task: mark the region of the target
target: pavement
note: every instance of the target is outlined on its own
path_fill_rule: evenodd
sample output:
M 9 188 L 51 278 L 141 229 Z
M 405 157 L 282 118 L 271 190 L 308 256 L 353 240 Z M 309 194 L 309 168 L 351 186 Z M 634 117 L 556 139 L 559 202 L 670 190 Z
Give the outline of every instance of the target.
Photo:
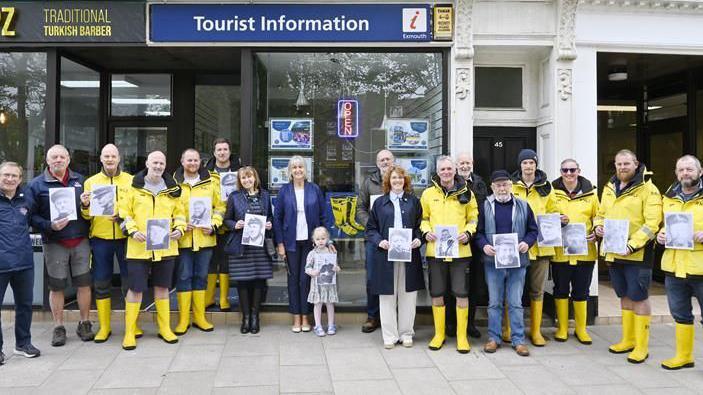
M 192 328 L 177 344 L 169 345 L 157 338 L 153 322 L 141 322 L 145 334 L 134 351 L 121 350 L 122 324 L 113 325 L 113 336 L 104 344 L 82 343 L 75 334 L 75 321 L 67 324 L 69 337 L 66 346 L 57 348 L 49 346 L 52 330 L 50 322 L 37 322 L 32 326 L 33 342 L 42 352 L 41 358 L 31 359 L 11 355 L 14 338 L 11 322 L 3 316 L 4 351 L 10 358 L 0 369 L 0 394 L 208 394 L 271 394 L 286 393 L 385 394 L 599 394 L 703 394 L 703 330 L 697 325 L 695 352 L 698 357 L 695 368 L 665 372 L 658 363 L 674 354 L 674 329 L 671 323 L 652 324 L 650 343 L 650 358 L 640 366 L 627 363 L 625 355 L 610 354 L 607 350 L 609 344 L 619 339 L 620 325 L 600 325 L 588 327 L 594 341 L 591 346 L 581 345 L 572 336 L 566 344 L 551 341 L 543 348 L 530 347 L 532 356 L 518 357 L 510 347 L 503 347 L 494 354 L 486 354 L 481 350 L 486 337 L 471 340 L 472 352 L 463 355 L 456 352 L 454 339 L 450 338 L 442 351 L 431 351 L 426 348 L 433 331 L 430 326 L 418 325 L 414 348 L 383 349 L 380 331 L 363 335 L 358 324 L 341 324 L 337 335 L 319 338 L 311 333 L 294 334 L 286 324 L 267 324 L 259 335 L 241 335 L 235 323 L 218 324 L 214 332 L 204 333 Z M 546 327 L 544 333 L 551 337 L 555 329 Z

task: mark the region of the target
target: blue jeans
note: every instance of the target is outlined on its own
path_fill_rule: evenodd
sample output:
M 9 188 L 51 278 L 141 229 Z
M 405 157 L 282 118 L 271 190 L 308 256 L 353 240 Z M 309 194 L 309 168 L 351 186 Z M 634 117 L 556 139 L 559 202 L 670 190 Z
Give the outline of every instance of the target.
M 373 294 L 371 291 L 371 287 L 372 269 L 373 265 L 370 260 L 374 253 L 375 246 L 370 242 L 366 242 L 366 256 L 365 260 L 366 276 L 366 284 L 367 306 L 367 316 L 376 320 L 380 320 L 380 314 L 379 295 Z
M 512 345 L 515 346 L 525 343 L 522 298 L 526 272 L 526 268 L 496 269 L 494 263 L 484 263 L 485 273 L 485 277 L 489 293 L 488 320 L 488 338 L 501 345 L 501 330 L 505 297 L 507 296 L 508 307 L 511 330 L 511 337 Z
M 693 324 L 695 318 L 692 312 L 692 303 L 691 299 L 695 296 L 702 310 L 703 310 L 703 280 L 697 279 L 685 279 L 667 275 L 665 278 L 665 287 L 670 311 L 675 321 L 680 324 Z
M 113 273 L 114 261 L 116 256 L 120 269 L 120 275 L 125 283 L 128 273 L 125 251 L 126 240 L 109 240 L 97 238 L 92 238 L 89 240 L 92 252 L 92 273 L 96 299 L 103 299 L 110 298 L 111 294 L 110 291 Z
M 15 305 L 15 340 L 16 346 L 20 347 L 31 343 L 31 336 L 30 329 L 32 321 L 32 307 L 34 280 L 34 269 L 30 268 L 24 270 L 0 273 L 0 304 L 4 298 L 8 284 L 12 287 Z M 2 332 L 0 327 L 0 350 L 2 350 L 3 343 Z
M 198 251 L 194 251 L 191 249 L 179 249 L 178 269 L 177 270 L 178 276 L 176 286 L 177 292 L 183 292 L 205 290 L 207 282 L 208 269 L 213 252 L 213 248 L 203 248 Z
M 288 278 L 289 313 L 296 315 L 302 315 L 309 314 L 310 310 L 310 305 L 307 301 L 310 288 L 310 278 L 305 272 L 305 268 L 307 256 L 312 247 L 310 241 L 296 241 L 296 251 L 286 251 L 287 258 Z

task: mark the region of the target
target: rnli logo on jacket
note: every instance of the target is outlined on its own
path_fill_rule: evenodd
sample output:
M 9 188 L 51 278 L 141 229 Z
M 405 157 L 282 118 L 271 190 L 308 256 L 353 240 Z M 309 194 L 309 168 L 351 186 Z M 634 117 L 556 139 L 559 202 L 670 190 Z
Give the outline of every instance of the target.
M 82 185 L 78 182 L 75 182 L 74 185 L 74 187 L 80 188 L 81 186 Z
M 28 209 L 25 207 L 21 207 L 17 210 L 24 216 L 26 216 L 28 212 Z

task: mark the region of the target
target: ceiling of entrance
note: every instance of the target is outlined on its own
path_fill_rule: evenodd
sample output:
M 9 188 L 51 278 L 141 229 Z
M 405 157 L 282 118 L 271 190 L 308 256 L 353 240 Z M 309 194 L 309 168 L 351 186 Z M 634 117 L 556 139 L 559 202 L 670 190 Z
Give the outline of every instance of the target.
M 210 48 L 196 47 L 192 48 L 172 47 L 75 47 L 66 50 L 67 53 L 87 63 L 109 71 L 155 71 L 164 72 L 188 70 L 196 70 L 202 72 L 240 72 L 240 48 Z

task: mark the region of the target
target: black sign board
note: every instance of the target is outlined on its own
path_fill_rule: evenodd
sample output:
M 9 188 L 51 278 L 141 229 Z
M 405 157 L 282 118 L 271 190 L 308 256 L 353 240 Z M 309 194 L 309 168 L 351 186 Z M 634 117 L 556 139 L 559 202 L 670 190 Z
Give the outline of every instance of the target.
M 23 43 L 112 43 L 116 42 L 129 43 L 145 43 L 145 3 L 125 1 L 58 1 L 12 2 L 0 0 L 0 44 Z

